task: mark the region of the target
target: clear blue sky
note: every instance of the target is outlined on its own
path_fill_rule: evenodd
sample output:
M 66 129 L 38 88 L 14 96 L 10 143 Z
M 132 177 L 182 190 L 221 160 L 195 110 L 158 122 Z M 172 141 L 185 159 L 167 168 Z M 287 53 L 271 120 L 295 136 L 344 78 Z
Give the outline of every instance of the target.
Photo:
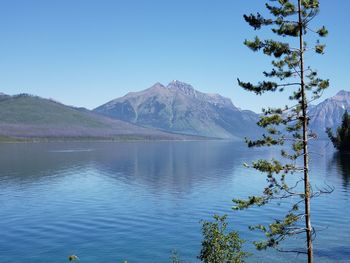
M 121 96 L 130 91 L 138 91 L 149 87 L 156 82 L 167 83 L 174 79 L 187 82 L 203 92 L 217 92 L 232 99 L 233 103 L 242 108 L 258 111 L 267 103 L 284 103 L 287 101 L 276 95 L 258 97 L 242 90 L 237 86 L 236 78 L 255 81 L 261 79 L 261 71 L 270 69 L 269 62 L 262 56 L 253 53 L 241 44 L 245 38 L 250 38 L 259 32 L 255 32 L 243 21 L 242 14 L 262 10 L 265 1 L 259 0 L 122 0 L 10 0 L 0 0 L 0 91 L 8 94 L 29 93 L 49 98 L 53 98 L 65 104 L 93 108 L 114 98 Z M 321 76 L 331 79 L 331 88 L 324 94 L 327 98 L 342 89 L 349 90 L 350 29 L 348 21 L 350 1 L 338 0 L 321 0 L 321 12 L 318 21 L 329 28 L 330 33 L 326 41 L 328 46 L 325 55 L 318 57 L 309 54 L 307 58 L 318 69 Z

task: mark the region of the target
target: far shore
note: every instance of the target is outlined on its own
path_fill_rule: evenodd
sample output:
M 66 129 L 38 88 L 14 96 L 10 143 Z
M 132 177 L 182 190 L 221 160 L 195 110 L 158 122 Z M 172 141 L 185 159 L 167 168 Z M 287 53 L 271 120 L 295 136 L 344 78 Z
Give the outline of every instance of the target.
M 5 143 L 35 143 L 68 142 L 126 142 L 149 141 L 177 141 L 181 142 L 190 141 L 237 141 L 239 140 L 234 140 L 217 138 L 203 137 L 185 138 L 181 139 L 173 138 L 175 139 L 167 138 L 162 138 L 150 137 L 150 138 L 139 136 L 123 136 L 102 138 L 100 137 L 42 137 L 20 138 L 12 137 L 0 136 L 0 144 Z

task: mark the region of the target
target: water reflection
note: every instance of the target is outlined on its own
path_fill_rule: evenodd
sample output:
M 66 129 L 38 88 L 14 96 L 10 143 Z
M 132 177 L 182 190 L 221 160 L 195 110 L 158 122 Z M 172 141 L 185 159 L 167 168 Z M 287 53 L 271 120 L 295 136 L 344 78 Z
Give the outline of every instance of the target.
M 242 164 L 241 158 L 247 155 L 246 153 L 238 154 L 245 145 L 234 143 L 224 143 L 212 142 L 202 143 L 193 142 L 191 143 L 166 143 L 144 144 L 136 144 L 117 150 L 106 147 L 100 150 L 96 156 L 96 161 L 97 169 L 103 171 L 110 177 L 130 183 L 134 183 L 142 185 L 154 191 L 175 192 L 189 192 L 194 185 L 210 184 L 215 185 L 219 183 L 225 177 L 231 174 L 226 171 L 230 171 L 236 166 Z
M 246 147 L 243 143 L 213 142 L 160 142 L 156 143 L 138 142 L 136 143 L 88 143 L 12 144 L 0 146 L 0 181 L 27 184 L 36 183 L 50 178 L 54 176 L 67 176 L 88 171 L 114 179 L 115 183 L 136 184 L 141 185 L 149 190 L 169 192 L 169 190 L 174 193 L 189 192 L 194 185 L 209 184 L 217 184 L 225 177 L 229 176 L 235 166 L 241 166 L 246 159 L 251 159 L 262 151 L 246 151 Z
M 350 182 L 350 154 L 335 152 L 332 161 L 333 165 L 337 165 L 336 166 L 339 170 L 339 174 L 343 175 L 342 176 L 343 181 L 343 185 L 344 187 L 348 187 Z

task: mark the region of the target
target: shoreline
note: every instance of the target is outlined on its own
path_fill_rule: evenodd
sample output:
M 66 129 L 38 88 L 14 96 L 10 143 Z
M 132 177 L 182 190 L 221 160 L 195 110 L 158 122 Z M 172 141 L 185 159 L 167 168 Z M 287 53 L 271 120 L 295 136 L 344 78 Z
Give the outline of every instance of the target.
M 63 142 L 61 143 L 70 142 L 165 142 L 169 141 L 170 142 L 175 141 L 179 142 L 202 141 L 241 141 L 239 140 L 235 140 L 216 138 L 205 137 L 182 139 L 157 138 L 147 138 L 127 136 L 125 137 L 102 138 L 82 137 L 58 137 L 60 138 L 47 137 L 39 138 L 41 137 L 29 138 L 13 138 L 15 137 L 0 138 L 0 144 L 10 144 L 21 143 L 19 144 L 28 143 L 58 143 Z

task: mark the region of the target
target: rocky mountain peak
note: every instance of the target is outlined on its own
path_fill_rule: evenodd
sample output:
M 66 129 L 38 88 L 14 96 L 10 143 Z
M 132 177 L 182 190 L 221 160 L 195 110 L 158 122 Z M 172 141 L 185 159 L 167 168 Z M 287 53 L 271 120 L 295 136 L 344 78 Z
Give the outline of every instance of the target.
M 340 101 L 350 101 L 350 91 L 340 90 L 342 91 L 340 91 L 333 97 L 332 98 L 332 99 Z
M 194 96 L 196 95 L 196 91 L 191 85 L 184 82 L 182 82 L 178 80 L 174 80 L 168 84 L 167 87 L 167 88 L 182 92 L 183 93 L 187 95 L 191 95 Z

